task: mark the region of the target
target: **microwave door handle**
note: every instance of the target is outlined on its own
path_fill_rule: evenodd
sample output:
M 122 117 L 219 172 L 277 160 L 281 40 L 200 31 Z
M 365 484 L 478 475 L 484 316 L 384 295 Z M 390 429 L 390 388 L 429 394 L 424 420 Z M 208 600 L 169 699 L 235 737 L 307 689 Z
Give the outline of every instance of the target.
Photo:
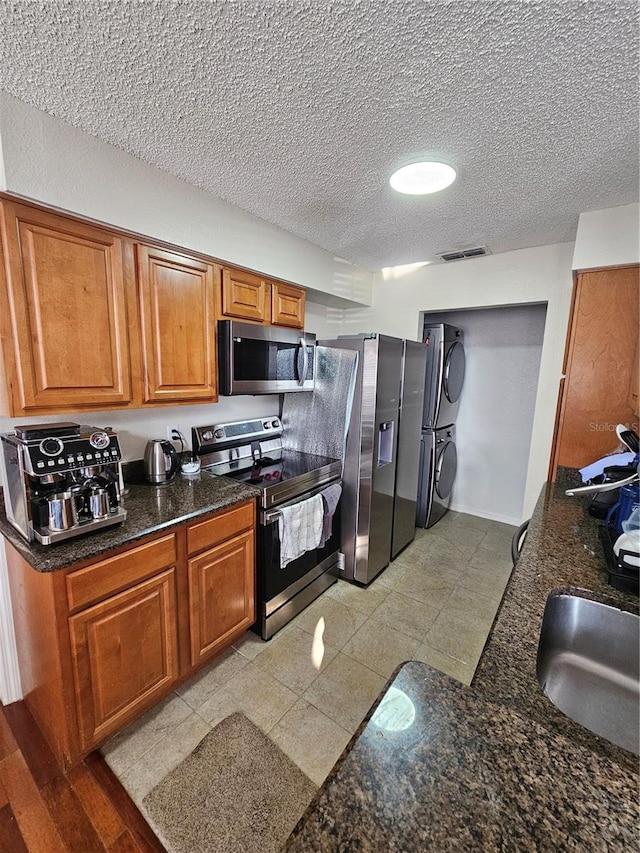
M 299 345 L 301 346 L 303 354 L 303 361 L 302 374 L 297 383 L 301 386 L 304 385 L 307 377 L 308 365 L 308 354 L 307 350 L 306 341 L 302 335 L 299 339 Z

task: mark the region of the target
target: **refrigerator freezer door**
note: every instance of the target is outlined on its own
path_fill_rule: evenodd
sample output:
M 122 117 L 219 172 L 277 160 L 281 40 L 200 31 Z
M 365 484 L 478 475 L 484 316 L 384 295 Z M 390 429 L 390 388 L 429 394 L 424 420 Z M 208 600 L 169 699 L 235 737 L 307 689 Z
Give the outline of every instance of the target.
M 403 341 L 399 339 L 379 335 L 364 342 L 362 385 L 361 434 L 361 454 L 359 484 L 360 497 L 358 511 L 354 579 L 363 584 L 369 584 L 390 562 L 398 430 L 389 426 L 398 422 L 402 369 Z M 389 459 L 387 464 L 377 465 L 378 459 Z
M 421 433 L 427 352 L 428 348 L 422 343 L 411 341 L 405 341 L 403 364 L 402 383 L 398 441 L 396 477 L 391 550 L 391 560 L 395 558 L 414 538 L 416 525 L 416 507 L 420 469 Z

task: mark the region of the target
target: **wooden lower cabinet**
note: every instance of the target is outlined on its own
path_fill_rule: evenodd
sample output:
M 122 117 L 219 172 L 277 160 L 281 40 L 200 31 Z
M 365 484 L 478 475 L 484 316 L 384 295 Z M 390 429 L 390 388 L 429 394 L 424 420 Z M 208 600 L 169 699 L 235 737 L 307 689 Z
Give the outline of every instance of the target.
M 6 551 L 19 661 L 24 699 L 61 764 L 68 767 L 74 764 L 169 693 L 249 629 L 255 618 L 255 502 L 251 500 L 147 540 L 108 558 L 82 566 L 48 573 L 37 572 L 8 542 Z
M 176 621 L 176 571 L 174 567 L 132 588 L 119 593 L 70 618 L 69 623 L 80 745 L 84 752 L 124 725 L 139 710 L 145 710 L 155 699 L 160 699 L 175 682 L 179 675 Z
M 230 644 L 230 637 L 235 636 L 239 628 L 248 629 L 255 619 L 255 601 L 253 563 L 254 537 L 252 532 L 246 532 L 229 541 L 216 546 L 188 560 L 190 618 L 191 662 L 194 667 Z

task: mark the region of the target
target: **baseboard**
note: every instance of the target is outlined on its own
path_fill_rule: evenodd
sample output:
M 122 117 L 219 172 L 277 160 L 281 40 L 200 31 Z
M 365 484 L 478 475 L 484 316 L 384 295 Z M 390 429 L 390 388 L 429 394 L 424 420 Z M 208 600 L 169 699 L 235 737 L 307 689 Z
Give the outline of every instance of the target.
M 522 520 L 516 517 L 505 516 L 485 511 L 480 511 L 474 507 L 473 508 L 451 503 L 449 509 L 452 511 L 459 512 L 503 523 L 517 527 L 522 523 Z

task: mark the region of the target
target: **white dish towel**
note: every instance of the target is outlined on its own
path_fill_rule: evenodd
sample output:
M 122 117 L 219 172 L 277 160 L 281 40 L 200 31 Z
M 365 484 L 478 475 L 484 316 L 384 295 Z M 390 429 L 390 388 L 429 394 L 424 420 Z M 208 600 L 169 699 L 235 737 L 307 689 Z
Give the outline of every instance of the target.
M 322 496 L 319 494 L 298 503 L 280 508 L 279 527 L 281 557 L 280 562 L 281 568 L 307 551 L 317 548 L 320 542 L 323 528 L 324 508 Z

